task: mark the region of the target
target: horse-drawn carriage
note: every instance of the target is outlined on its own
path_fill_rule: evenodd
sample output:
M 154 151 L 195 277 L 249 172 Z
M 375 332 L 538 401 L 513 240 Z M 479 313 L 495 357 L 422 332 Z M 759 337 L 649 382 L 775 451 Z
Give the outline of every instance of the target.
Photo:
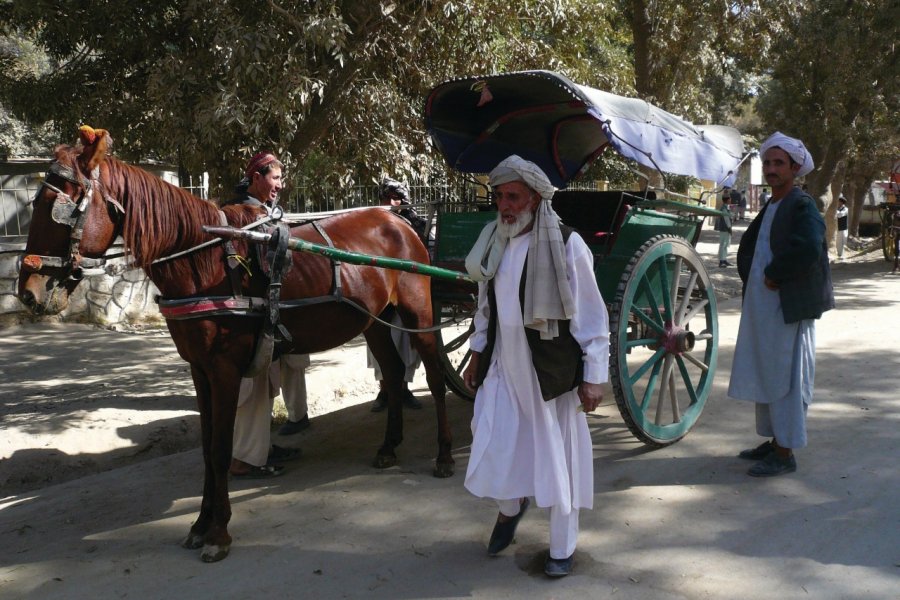
M 102 265 L 106 251 L 121 234 L 134 265 L 143 269 L 160 291 L 169 329 L 180 355 L 190 364 L 201 418 L 205 471 L 201 510 L 183 543 L 211 563 L 227 556 L 232 541 L 227 529 L 231 514 L 227 474 L 240 379 L 266 346 L 259 330 L 278 331 L 275 352 L 306 354 L 338 346 L 363 333 L 382 369 L 389 398 L 385 438 L 374 459 L 378 468 L 393 465 L 402 436 L 401 388 L 403 367 L 381 315 L 392 305 L 422 357 L 437 413 L 438 445 L 435 476 L 450 476 L 454 468 L 445 402 L 444 377 L 459 394 L 468 394 L 459 377 L 466 360 L 467 324 L 434 334 L 435 315 L 462 318 L 471 313 L 474 291 L 451 272 L 452 283 L 431 285 L 419 264 L 428 261 L 428 251 L 410 226 L 383 209 L 356 211 L 293 227 L 289 232 L 299 249 L 313 252 L 284 261 L 287 232 L 281 228 L 271 260 L 263 254 L 251 269 L 246 258 L 255 254 L 251 241 L 239 238 L 223 244 L 208 233 L 218 224 L 247 229 L 271 224 L 273 217 L 257 206 L 233 205 L 220 208 L 107 155 L 107 132 L 83 127 L 79 147 L 60 147 L 36 198 L 18 289 L 19 298 L 35 312 L 59 312 L 82 276 Z M 630 428 L 642 441 L 657 445 L 670 443 L 685 435 L 698 418 L 713 383 L 718 337 L 715 296 L 707 273 L 694 249 L 704 216 L 718 213 L 705 207 L 651 198 L 651 194 L 560 192 L 552 203 L 565 222 L 582 232 L 595 253 L 598 286 L 611 306 L 611 374 L 617 401 Z M 727 183 L 741 160 L 742 146 L 736 131 L 722 128 L 699 129 L 643 102 L 620 98 L 577 85 L 554 73 L 532 72 L 447 82 L 428 96 L 425 119 L 434 141 L 454 169 L 469 173 L 487 172 L 504 156 L 516 153 L 539 164 L 560 188 L 608 147 L 658 170 Z M 435 262 L 457 267 L 483 224 L 495 215 L 474 209 L 468 212 L 438 211 Z M 285 262 L 284 276 L 273 286 L 275 264 Z M 377 267 L 375 256 L 389 257 L 390 270 Z M 327 258 L 339 248 L 348 260 Z
M 594 254 L 596 282 L 609 307 L 611 332 L 610 379 L 621 415 L 635 436 L 651 446 L 668 445 L 684 436 L 698 419 L 711 389 L 716 366 L 718 338 L 716 298 L 710 278 L 695 248 L 705 216 L 717 216 L 719 212 L 700 203 L 658 199 L 654 190 L 638 192 L 612 191 L 557 191 L 551 203 L 563 222 L 581 233 Z M 578 85 L 553 72 L 532 71 L 450 81 L 435 88 L 426 100 L 425 121 L 433 142 L 453 169 L 467 173 L 484 173 L 513 152 L 540 165 L 557 187 L 564 187 L 609 148 L 659 172 L 664 182 L 666 171 L 730 184 L 744 155 L 740 135 L 735 129 L 717 126 L 697 127 L 640 100 L 624 98 Z M 464 323 L 441 331 L 442 355 L 448 386 L 463 397 L 471 397 L 460 376 L 470 357 L 466 342 L 471 330 L 464 316 L 474 308 L 473 288 L 434 280 L 432 291 L 435 315 Z M 459 270 L 483 225 L 496 216 L 485 204 L 474 204 L 467 212 L 438 210 L 434 263 Z

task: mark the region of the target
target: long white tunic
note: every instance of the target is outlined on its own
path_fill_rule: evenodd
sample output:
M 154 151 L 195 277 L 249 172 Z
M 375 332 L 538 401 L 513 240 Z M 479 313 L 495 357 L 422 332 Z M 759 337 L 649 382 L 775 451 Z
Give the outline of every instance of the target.
M 593 508 L 593 483 L 592 444 L 585 414 L 577 410 L 580 403 L 575 389 L 549 401 L 543 401 L 524 330 L 518 291 L 528 248 L 528 234 L 510 240 L 494 279 L 498 313 L 496 342 L 486 379 L 477 392 L 472 423 L 473 443 L 465 481 L 466 488 L 476 496 L 504 500 L 533 496 L 539 507 L 557 506 L 567 515 L 572 509 Z M 609 342 L 608 315 L 593 274 L 593 257 L 580 236 L 571 235 L 566 246 L 568 277 L 575 305 L 570 331 L 584 352 L 584 381 L 602 383 L 608 380 Z M 486 344 L 488 306 L 486 288 L 482 283 L 479 295 L 479 308 L 475 318 L 475 332 L 470 339 L 470 348 L 481 352 Z
M 764 212 L 744 298 L 728 394 L 732 398 L 760 403 L 791 401 L 809 403 L 812 398 L 815 362 L 815 320 L 811 319 L 785 325 L 778 290 L 769 290 L 764 283 L 764 270 L 773 258 L 770 242 L 771 225 L 777 211 L 777 205 L 772 205 Z

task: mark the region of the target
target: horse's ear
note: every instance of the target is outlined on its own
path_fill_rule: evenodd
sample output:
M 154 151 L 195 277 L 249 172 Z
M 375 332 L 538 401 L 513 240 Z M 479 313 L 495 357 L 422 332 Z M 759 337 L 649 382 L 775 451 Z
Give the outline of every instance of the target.
M 78 160 L 85 172 L 89 173 L 105 159 L 112 141 L 107 131 L 103 129 L 94 129 L 87 125 L 83 125 L 79 130 L 79 137 L 83 148 Z

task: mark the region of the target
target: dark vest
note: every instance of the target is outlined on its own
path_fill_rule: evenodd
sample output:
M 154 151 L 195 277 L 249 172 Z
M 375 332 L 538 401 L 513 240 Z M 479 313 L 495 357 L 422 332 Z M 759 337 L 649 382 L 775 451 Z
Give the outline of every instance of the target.
M 539 331 L 526 327 L 525 332 L 531 353 L 532 361 L 540 386 L 542 398 L 547 401 L 557 397 L 577 387 L 583 381 L 583 353 L 581 347 L 570 333 L 570 320 L 560 320 L 558 323 L 559 335 L 551 340 L 542 340 Z M 487 345 L 480 355 L 478 372 L 476 377 L 478 386 L 482 383 L 490 364 L 496 337 L 497 309 L 493 280 L 488 281 L 487 288 L 489 307 L 489 319 L 487 333 Z M 526 284 L 527 263 L 526 259 L 520 281 L 519 292 L 520 307 L 524 310 L 524 296 Z M 563 239 L 566 244 L 573 230 L 560 223 Z
M 779 293 L 785 324 L 808 319 L 818 319 L 826 311 L 835 307 L 830 268 L 828 261 L 827 244 L 824 238 L 825 224 L 817 210 L 813 199 L 795 186 L 784 198 L 774 205 L 770 202 L 766 204 L 742 236 L 738 252 L 737 262 L 739 274 L 745 286 L 748 280 L 762 218 L 767 210 L 776 210 L 770 234 L 770 245 L 773 255 L 772 261 L 766 268 L 765 275 L 779 284 Z

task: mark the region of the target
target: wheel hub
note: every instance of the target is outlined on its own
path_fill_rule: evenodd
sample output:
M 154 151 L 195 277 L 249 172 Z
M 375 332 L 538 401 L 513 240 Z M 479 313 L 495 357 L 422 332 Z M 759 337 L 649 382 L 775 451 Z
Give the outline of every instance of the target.
M 667 323 L 665 329 L 665 333 L 661 341 L 668 353 L 679 354 L 692 351 L 695 344 L 695 335 L 694 333 L 679 326 L 672 325 L 671 323 Z

